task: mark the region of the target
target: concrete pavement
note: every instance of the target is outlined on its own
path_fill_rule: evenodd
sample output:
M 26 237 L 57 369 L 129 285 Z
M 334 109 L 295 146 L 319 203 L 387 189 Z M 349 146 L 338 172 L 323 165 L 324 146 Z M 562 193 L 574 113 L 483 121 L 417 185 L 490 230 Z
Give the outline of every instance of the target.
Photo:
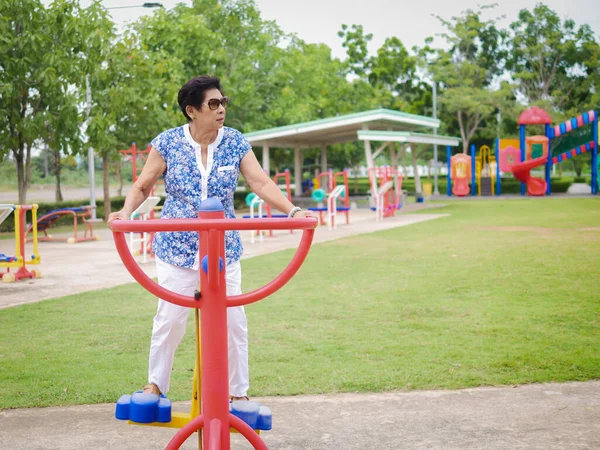
M 254 399 L 273 409 L 273 430 L 261 434 L 270 450 L 374 450 L 429 449 L 553 449 L 576 450 L 600 448 L 600 381 L 581 383 L 543 384 L 512 387 L 491 387 L 450 391 L 416 391 L 375 394 L 348 394 Z M 141 450 L 164 449 L 176 430 L 133 426 L 114 419 L 114 404 L 8 410 L 0 412 L 0 443 L 4 450 L 41 450 L 118 449 Z M 252 448 L 239 436 L 233 436 L 232 449 Z M 193 435 L 182 448 L 197 449 L 197 439 Z M 189 401 L 175 404 L 178 410 L 189 411 Z
M 274 430 L 261 434 L 271 450 L 431 449 L 600 449 L 600 380 L 583 383 L 545 384 L 503 387 L 491 387 L 450 391 L 415 391 L 374 394 L 345 394 L 254 399 L 272 408 L 274 417 Z M 62 407 L 0 410 L 0 448 L 10 450 L 82 449 L 163 449 L 174 434 L 175 430 L 130 426 L 114 419 L 114 404 Z M 115 251 L 110 232 L 103 229 L 100 241 L 70 245 L 63 243 L 40 243 L 43 278 L 31 281 L 0 285 L 0 308 L 50 299 L 55 297 L 133 282 Z M 347 236 L 413 224 L 445 216 L 441 214 L 402 215 L 376 223 L 373 214 L 358 210 L 352 217 L 352 224 L 330 231 L 321 226 L 315 234 L 315 242 L 322 242 Z M 267 238 L 263 243 L 249 244 L 249 233 L 243 233 L 246 258 L 295 247 L 301 233 L 279 232 L 275 238 Z M 233 449 L 246 449 L 251 447 L 239 436 L 233 436 Z M 0 240 L 0 252 L 11 252 L 14 242 Z M 189 401 L 175 404 L 175 410 L 189 411 Z M 154 263 L 143 265 L 147 275 L 154 276 Z M 182 448 L 191 449 L 198 448 L 193 436 Z

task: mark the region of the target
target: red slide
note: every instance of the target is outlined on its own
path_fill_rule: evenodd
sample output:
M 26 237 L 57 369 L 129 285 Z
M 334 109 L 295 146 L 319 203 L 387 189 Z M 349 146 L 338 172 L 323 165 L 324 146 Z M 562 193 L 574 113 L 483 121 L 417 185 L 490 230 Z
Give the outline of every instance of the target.
M 470 189 L 468 183 L 468 178 L 458 178 L 453 181 L 455 182 L 454 183 L 452 189 L 452 193 L 456 196 L 466 196 L 470 193 Z
M 542 196 L 546 194 L 547 184 L 545 180 L 531 176 L 529 171 L 539 166 L 546 164 L 549 159 L 545 156 L 539 158 L 528 160 L 521 163 L 512 164 L 511 169 L 515 178 L 527 184 L 527 191 L 530 196 Z

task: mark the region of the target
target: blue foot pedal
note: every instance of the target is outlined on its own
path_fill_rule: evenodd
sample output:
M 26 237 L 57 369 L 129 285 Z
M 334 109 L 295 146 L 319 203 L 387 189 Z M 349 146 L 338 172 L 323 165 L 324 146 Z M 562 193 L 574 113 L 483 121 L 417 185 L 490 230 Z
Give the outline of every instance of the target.
M 257 429 L 267 431 L 272 429 L 272 413 L 270 408 L 264 406 L 260 406 L 259 411 L 257 425 Z
M 120 420 L 129 420 L 129 409 L 130 405 L 131 395 L 122 395 L 117 402 L 116 406 L 115 417 Z
M 163 395 L 160 396 L 152 394 L 143 394 L 140 390 L 132 395 L 122 395 L 117 402 L 115 416 L 118 420 L 129 420 L 140 423 L 148 423 L 157 422 L 166 423 L 171 421 L 171 401 Z
M 271 430 L 272 426 L 272 414 L 270 409 L 259 404 L 260 403 L 249 401 L 236 401 L 231 403 L 231 410 L 232 414 L 239 418 L 249 425 L 252 429 L 259 430 Z

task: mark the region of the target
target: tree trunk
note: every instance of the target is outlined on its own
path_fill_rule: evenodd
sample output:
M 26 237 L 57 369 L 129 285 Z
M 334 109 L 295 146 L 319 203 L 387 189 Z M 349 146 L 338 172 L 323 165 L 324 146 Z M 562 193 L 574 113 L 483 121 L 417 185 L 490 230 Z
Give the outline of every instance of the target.
M 466 154 L 468 153 L 469 143 L 469 139 L 467 135 L 466 125 L 464 124 L 463 119 L 463 115 L 462 111 L 458 111 L 457 113 L 457 117 L 459 125 L 461 135 L 461 139 L 463 146 L 463 153 Z
M 403 178 L 407 178 L 408 176 L 407 166 L 408 168 L 407 160 L 407 155 L 406 146 L 403 146 L 402 153 L 402 162 L 403 174 Z
M 31 149 L 32 143 L 30 142 L 27 147 L 26 153 L 25 174 L 25 187 L 26 191 L 30 186 L 31 180 L 31 165 L 32 167 L 31 158 Z
M 104 220 L 108 222 L 108 217 L 111 212 L 111 208 L 109 186 L 109 158 L 108 153 L 103 153 L 102 157 L 103 175 L 103 185 L 104 207 Z
M 49 164 L 48 155 L 49 149 L 47 144 L 45 144 L 44 151 L 44 179 L 47 179 L 49 176 Z
M 26 204 L 26 194 L 27 190 L 26 185 L 22 147 L 24 145 L 20 142 L 20 149 L 13 149 L 13 155 L 14 155 L 17 172 L 18 188 L 18 202 L 22 205 Z
M 117 192 L 117 196 L 121 197 L 122 196 L 123 186 L 122 167 L 121 160 L 122 159 L 118 158 L 116 164 L 116 174 L 119 184 L 119 186 Z
M 61 190 L 61 169 L 60 150 L 55 150 L 53 151 L 55 162 L 54 160 L 55 176 L 56 181 L 55 198 L 55 202 L 62 202 L 64 199 Z
M 416 193 L 420 194 L 422 191 L 420 177 L 418 169 L 417 162 L 416 152 L 415 148 L 411 148 L 411 158 L 412 166 L 414 171 L 415 189 Z

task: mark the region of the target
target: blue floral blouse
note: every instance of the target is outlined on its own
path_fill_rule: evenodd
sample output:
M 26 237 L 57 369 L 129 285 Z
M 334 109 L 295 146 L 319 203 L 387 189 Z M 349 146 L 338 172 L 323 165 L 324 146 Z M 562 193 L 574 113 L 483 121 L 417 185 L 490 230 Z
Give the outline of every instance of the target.
M 194 141 L 187 125 L 163 131 L 150 143 L 166 161 L 166 169 L 163 175 L 166 194 L 166 198 L 162 211 L 161 219 L 182 218 L 198 218 L 199 207 L 202 201 L 210 197 L 216 197 L 223 203 L 226 218 L 235 218 L 233 197 L 239 178 L 239 165 L 244 156 L 251 150 L 251 146 L 239 131 L 226 127 L 221 128 L 215 141 L 208 146 L 207 167 L 202 164 L 200 145 Z M 194 232 L 162 232 L 155 235 L 153 249 L 158 258 L 172 265 L 195 269 L 199 268 L 198 241 L 198 234 Z M 230 264 L 239 260 L 243 251 L 240 235 L 238 231 L 226 231 L 225 236 L 226 263 Z

